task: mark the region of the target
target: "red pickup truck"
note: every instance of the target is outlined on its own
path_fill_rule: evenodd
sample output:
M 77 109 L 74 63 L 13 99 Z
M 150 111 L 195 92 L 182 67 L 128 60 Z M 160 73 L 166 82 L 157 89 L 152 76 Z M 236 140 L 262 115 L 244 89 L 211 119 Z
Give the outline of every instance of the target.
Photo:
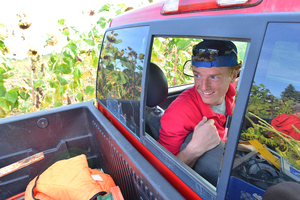
M 261 199 L 267 189 L 283 182 L 299 182 L 300 146 L 297 139 L 285 136 L 270 127 L 272 120 L 280 114 L 291 114 L 291 107 L 300 101 L 300 38 L 300 0 L 167 0 L 138 9 L 129 11 L 113 19 L 105 33 L 99 58 L 96 89 L 96 109 L 92 102 L 83 103 L 7 118 L 0 120 L 0 168 L 39 152 L 44 152 L 45 159 L 15 172 L 0 178 L 0 199 L 5 199 L 24 191 L 28 182 L 56 161 L 83 153 L 87 155 L 90 167 L 103 169 L 110 174 L 120 188 L 125 199 Z M 228 135 L 217 185 L 212 184 L 181 161 L 158 142 L 161 116 L 171 103 L 184 91 L 193 86 L 193 79 L 188 77 L 185 70 L 191 58 L 192 46 L 205 39 L 232 41 L 237 47 L 239 60 L 243 62 L 236 85 L 237 92 L 232 116 L 227 116 Z

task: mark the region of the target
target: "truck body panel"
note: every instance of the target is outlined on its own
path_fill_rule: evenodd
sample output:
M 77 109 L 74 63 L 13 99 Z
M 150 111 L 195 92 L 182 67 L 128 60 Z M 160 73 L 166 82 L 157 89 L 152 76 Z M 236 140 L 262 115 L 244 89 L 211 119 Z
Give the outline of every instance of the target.
M 227 8 L 221 8 L 218 10 L 206 10 L 201 12 L 197 12 L 178 14 L 164 14 L 166 15 L 161 14 L 162 8 L 165 2 L 163 1 L 156 3 L 146 7 L 141 8 L 136 10 L 132 10 L 117 17 L 113 19 L 111 23 L 111 27 L 119 26 L 123 25 L 149 21 L 175 19 L 188 17 L 203 16 L 223 15 L 238 14 L 263 13 L 267 13 L 290 12 L 299 12 L 300 8 L 300 2 L 296 0 L 292 0 L 287 2 L 278 0 L 274 1 L 267 0 L 263 0 L 256 5 L 249 7 L 236 6 Z

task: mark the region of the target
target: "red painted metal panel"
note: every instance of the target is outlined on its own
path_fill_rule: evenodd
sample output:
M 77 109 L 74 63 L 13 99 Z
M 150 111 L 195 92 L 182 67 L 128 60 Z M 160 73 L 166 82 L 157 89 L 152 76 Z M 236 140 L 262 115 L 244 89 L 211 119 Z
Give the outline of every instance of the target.
M 261 3 L 253 7 L 228 9 L 200 12 L 189 13 L 183 14 L 178 14 L 162 15 L 161 12 L 164 2 L 159 2 L 146 7 L 144 7 L 134 10 L 129 11 L 113 19 L 112 24 L 111 22 L 111 27 L 128 24 L 147 21 L 167 19 L 174 18 L 178 18 L 198 16 L 219 15 L 237 14 L 250 13 L 258 13 L 281 12 L 300 12 L 300 0 L 291 0 L 287 1 L 283 0 L 263 0 Z

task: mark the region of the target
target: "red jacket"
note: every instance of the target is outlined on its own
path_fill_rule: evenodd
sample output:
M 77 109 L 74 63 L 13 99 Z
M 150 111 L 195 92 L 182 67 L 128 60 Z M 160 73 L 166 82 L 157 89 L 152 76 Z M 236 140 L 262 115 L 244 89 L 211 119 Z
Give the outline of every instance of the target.
M 203 116 L 205 116 L 209 119 L 214 119 L 217 130 L 222 141 L 225 141 L 227 136 L 225 130 L 226 118 L 223 114 L 215 113 L 211 110 L 210 106 L 202 101 L 201 97 L 194 86 L 191 88 L 185 91 L 178 97 L 172 103 L 165 112 L 161 119 L 161 127 L 158 142 L 175 155 L 179 153 L 181 145 L 188 134 L 194 131 L 195 126 L 202 120 Z M 226 101 L 226 112 L 227 116 L 231 115 L 235 94 L 236 92 L 233 84 L 230 84 L 227 92 L 225 97 Z
M 300 140 L 300 133 L 296 132 L 296 131 L 291 125 L 293 124 L 299 131 L 300 129 L 300 119 L 294 115 L 282 114 L 273 119 L 271 123 L 271 124 L 275 129 L 292 137 L 296 140 Z

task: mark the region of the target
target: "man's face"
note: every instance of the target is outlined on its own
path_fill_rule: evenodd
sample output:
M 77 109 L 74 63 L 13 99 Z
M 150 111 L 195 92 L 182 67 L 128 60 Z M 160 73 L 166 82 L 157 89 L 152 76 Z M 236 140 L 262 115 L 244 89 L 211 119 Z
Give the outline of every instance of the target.
M 202 99 L 204 103 L 211 105 L 217 105 L 222 103 L 228 90 L 229 84 L 235 81 L 236 75 L 232 76 L 230 76 L 230 67 L 213 67 L 209 68 L 203 67 L 194 67 L 193 65 L 194 80 L 195 86 Z

